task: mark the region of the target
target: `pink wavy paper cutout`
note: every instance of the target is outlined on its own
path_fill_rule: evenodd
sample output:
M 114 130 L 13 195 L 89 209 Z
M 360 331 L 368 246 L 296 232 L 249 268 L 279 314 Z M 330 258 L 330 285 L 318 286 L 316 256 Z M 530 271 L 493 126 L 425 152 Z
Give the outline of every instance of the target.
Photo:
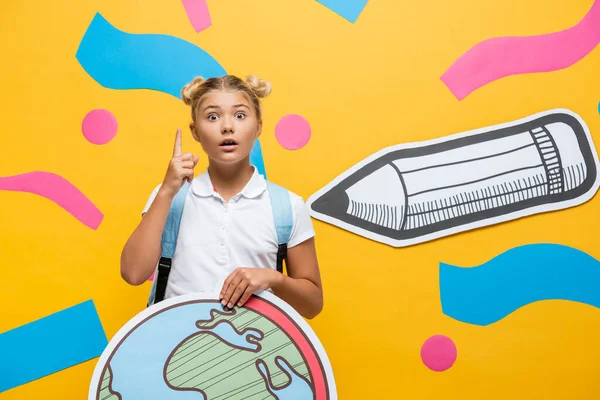
M 475 90 L 493 81 L 510 75 L 560 70 L 568 67 L 579 61 L 594 49 L 600 41 L 600 1 L 596 0 L 587 14 L 578 24 L 568 29 L 558 32 L 536 36 L 520 37 L 500 37 L 487 40 L 477 44 L 456 60 L 450 68 L 442 75 L 441 79 L 455 96 L 460 100 Z
M 196 32 L 199 32 L 211 26 L 212 24 L 206 0 L 182 0 L 182 2 L 186 11 L 188 18 Z
M 60 176 L 52 173 L 36 171 L 18 175 L 6 177 L 0 177 L 0 190 L 15 191 L 32 193 L 46 198 L 52 201 L 67 211 L 85 225 L 95 230 L 100 224 L 103 218 L 102 212 L 84 195 L 73 185 L 68 181 Z

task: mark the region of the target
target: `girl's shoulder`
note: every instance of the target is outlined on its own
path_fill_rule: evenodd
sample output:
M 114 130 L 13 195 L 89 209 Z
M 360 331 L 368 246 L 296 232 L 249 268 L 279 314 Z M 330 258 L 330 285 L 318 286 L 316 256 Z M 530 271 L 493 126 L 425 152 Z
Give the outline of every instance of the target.
M 275 194 L 276 195 L 280 195 L 286 193 L 289 198 L 292 205 L 295 206 L 300 203 L 301 204 L 305 204 L 304 198 L 296 193 L 279 184 L 270 181 L 266 181 L 268 190 L 271 195 Z

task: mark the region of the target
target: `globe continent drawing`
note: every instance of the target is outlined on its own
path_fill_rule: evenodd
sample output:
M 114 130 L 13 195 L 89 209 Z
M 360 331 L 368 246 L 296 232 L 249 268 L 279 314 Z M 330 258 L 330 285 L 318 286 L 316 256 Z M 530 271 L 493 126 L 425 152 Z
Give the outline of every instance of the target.
M 252 296 L 244 306 L 225 311 L 221 305 L 216 293 L 199 293 L 166 300 L 144 310 L 127 323 L 112 339 L 97 363 L 90 386 L 88 400 L 132 400 L 137 399 L 186 400 L 271 400 L 332 400 L 337 398 L 332 369 L 322 345 L 308 324 L 286 303 L 271 293 L 264 292 Z

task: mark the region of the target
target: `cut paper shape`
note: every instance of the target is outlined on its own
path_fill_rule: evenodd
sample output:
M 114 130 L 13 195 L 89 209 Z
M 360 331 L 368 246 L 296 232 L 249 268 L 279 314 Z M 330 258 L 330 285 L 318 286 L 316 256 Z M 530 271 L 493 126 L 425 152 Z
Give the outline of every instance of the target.
M 408 246 L 464 231 L 512 220 L 534 214 L 573 207 L 591 199 L 598 189 L 598 157 L 589 131 L 584 121 L 576 114 L 566 109 L 557 109 L 536 114 L 516 121 L 448 136 L 418 143 L 410 143 L 385 148 L 357 164 L 339 176 L 307 200 L 313 217 L 376 241 L 397 247 Z
M 365 6 L 368 0 L 316 0 L 321 4 L 333 11 L 344 18 L 353 23 L 355 23 Z
M 116 135 L 118 128 L 118 124 L 116 119 L 110 111 L 103 109 L 95 109 L 86 114 L 82 122 L 82 131 L 86 139 L 91 143 L 99 145 L 105 144 L 111 141 Z
M 93 79 L 106 88 L 123 90 L 130 89 L 150 89 L 167 93 L 179 99 L 182 87 L 198 75 L 207 78 L 225 75 L 225 70 L 212 56 L 194 44 L 173 36 L 158 34 L 133 34 L 120 31 L 110 24 L 101 14 L 97 13 L 91 22 L 82 39 L 77 52 L 76 57 L 80 64 Z
M 275 136 L 281 146 L 289 150 L 296 150 L 305 146 L 311 138 L 311 128 L 309 122 L 300 115 L 290 114 L 281 118 L 276 125 L 275 130 Z
M 333 373 L 325 351 L 311 328 L 294 309 L 277 297 L 267 292 L 253 295 L 244 306 L 225 311 L 219 301 L 218 293 L 195 293 L 167 299 L 143 310 L 117 332 L 98 361 L 91 380 L 88 400 L 114 400 L 136 398 L 151 400 L 186 400 L 225 398 L 236 400 L 247 398 L 268 398 L 270 393 L 276 393 L 279 399 L 310 399 L 315 400 L 338 399 Z
M 117 90 L 146 89 L 155 90 L 169 94 L 179 99 L 182 87 L 198 75 L 207 78 L 226 75 L 226 71 L 215 59 L 202 49 L 187 41 L 172 36 L 157 34 L 132 34 L 121 31 L 113 26 L 98 12 L 88 27 L 80 43 L 76 56 L 79 63 L 94 80 L 104 87 Z M 251 154 L 251 161 L 257 168 L 259 173 L 266 175 L 260 142 L 256 139 Z
M 442 335 L 436 335 L 427 339 L 424 343 L 421 349 L 421 357 L 424 364 L 430 369 L 437 372 L 445 371 L 451 368 L 455 363 L 457 356 L 457 351 L 456 346 L 452 340 L 452 339 Z
M 210 27 L 212 23 L 206 0 L 182 0 L 185 9 L 188 17 L 192 25 L 196 32 L 199 32 Z
M 267 177 L 266 170 L 260 142 L 258 139 L 256 139 L 250 153 L 250 163 L 255 166 L 259 174 L 263 175 L 266 180 Z
M 499 255 L 480 266 L 465 268 L 440 263 L 440 295 L 443 314 L 462 322 L 484 326 L 497 322 L 516 310 L 530 303 L 545 300 L 567 300 L 587 304 L 600 309 L 600 262 L 584 252 L 567 246 L 555 244 L 533 244 L 517 247 Z
M 587 14 L 578 24 L 568 29 L 558 32 L 536 36 L 520 37 L 499 37 L 490 39 L 477 44 L 456 60 L 442 76 L 441 79 L 456 97 L 461 100 L 475 90 L 493 81 L 511 75 L 554 71 L 566 68 L 578 62 L 593 50 L 600 41 L 600 0 L 596 0 Z
M 72 184 L 64 178 L 53 173 L 36 171 L 13 176 L 0 177 L 0 190 L 24 192 L 36 194 L 52 201 L 64 209 L 76 218 L 82 223 L 92 229 L 96 230 L 103 219 L 103 214 L 95 205 Z
M 108 342 L 92 299 L 9 331 L 0 334 L 0 393 L 89 360 L 99 356 L 105 348 Z

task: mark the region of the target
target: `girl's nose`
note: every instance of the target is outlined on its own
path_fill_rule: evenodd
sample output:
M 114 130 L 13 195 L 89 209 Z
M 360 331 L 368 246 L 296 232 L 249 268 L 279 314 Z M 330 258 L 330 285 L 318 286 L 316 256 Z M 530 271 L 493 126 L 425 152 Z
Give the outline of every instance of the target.
M 221 129 L 223 135 L 224 134 L 229 134 L 234 133 L 233 123 L 232 122 L 230 118 L 224 118 L 223 121 Z

